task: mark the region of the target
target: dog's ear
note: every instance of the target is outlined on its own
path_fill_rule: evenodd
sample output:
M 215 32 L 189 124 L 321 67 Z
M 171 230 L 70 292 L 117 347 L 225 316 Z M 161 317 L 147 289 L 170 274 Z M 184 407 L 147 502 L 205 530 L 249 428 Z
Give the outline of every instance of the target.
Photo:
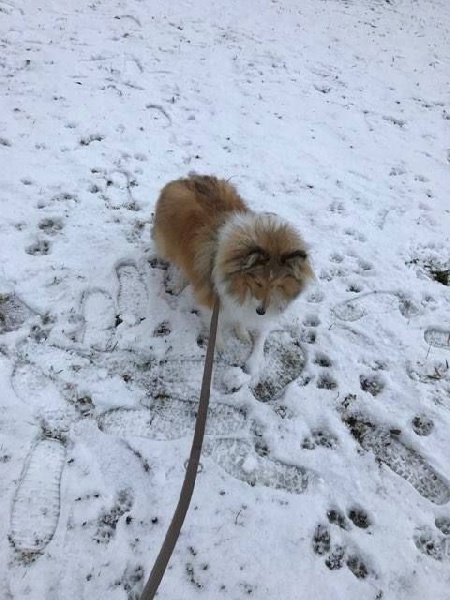
M 268 255 L 263 249 L 258 246 L 253 246 L 248 248 L 243 252 L 240 266 L 242 270 L 248 270 L 253 268 L 257 266 L 265 264 L 268 260 Z
M 303 249 L 298 249 L 298 250 L 282 255 L 281 260 L 282 263 L 290 267 L 292 275 L 299 281 L 305 281 L 314 278 L 314 274 L 309 261 L 307 252 Z

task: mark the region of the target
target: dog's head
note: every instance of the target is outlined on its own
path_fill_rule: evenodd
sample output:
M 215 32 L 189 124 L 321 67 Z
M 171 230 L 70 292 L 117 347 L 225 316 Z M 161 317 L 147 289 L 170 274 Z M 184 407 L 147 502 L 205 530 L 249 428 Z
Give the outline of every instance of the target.
M 272 316 L 279 313 L 304 290 L 309 281 L 314 277 L 305 244 L 295 229 L 288 223 L 271 214 L 257 214 L 249 213 L 233 221 L 223 229 L 220 236 L 215 279 L 220 278 L 222 287 L 237 303 L 253 308 L 256 314 Z

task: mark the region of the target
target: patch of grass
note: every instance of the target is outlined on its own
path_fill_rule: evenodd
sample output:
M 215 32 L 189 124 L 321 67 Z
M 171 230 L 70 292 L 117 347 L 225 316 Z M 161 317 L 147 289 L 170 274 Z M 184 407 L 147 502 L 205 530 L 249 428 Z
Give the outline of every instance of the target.
M 450 285 L 450 269 L 436 269 L 428 268 L 430 274 L 433 279 L 439 283 L 443 285 L 448 286 Z
M 406 263 L 408 266 L 413 265 L 421 267 L 426 273 L 430 278 L 439 283 L 446 286 L 450 286 L 450 269 L 448 263 L 437 261 L 433 262 L 429 261 L 425 261 L 418 258 L 414 258 Z

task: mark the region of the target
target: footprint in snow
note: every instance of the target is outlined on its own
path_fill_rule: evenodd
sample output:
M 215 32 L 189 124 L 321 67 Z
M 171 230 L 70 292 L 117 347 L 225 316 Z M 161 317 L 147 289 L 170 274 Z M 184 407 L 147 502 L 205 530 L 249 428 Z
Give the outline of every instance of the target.
M 450 559 L 450 518 L 446 516 L 436 517 L 434 527 L 420 527 L 416 528 L 413 538 L 414 543 L 419 551 L 426 556 L 439 561 Z
M 413 418 L 411 422 L 412 428 L 415 434 L 419 436 L 429 436 L 433 432 L 435 425 L 433 420 L 426 415 L 422 414 L 418 414 Z
M 32 447 L 28 455 L 14 496 L 11 513 L 9 538 L 14 548 L 20 555 L 21 559 L 27 562 L 32 560 L 41 553 L 52 539 L 59 521 L 60 511 L 60 481 L 65 458 L 65 448 L 62 442 L 56 439 L 49 438 L 38 440 Z
M 35 418 L 38 418 L 46 429 L 60 431 L 67 428 L 67 423 L 73 416 L 73 412 L 52 380 L 44 374 L 38 366 L 29 362 L 18 362 L 15 366 L 11 378 L 12 387 L 20 400 L 35 410 Z
M 172 399 L 153 402 L 149 408 L 117 408 L 109 410 L 98 417 L 99 428 L 106 434 L 123 437 L 132 436 L 145 437 L 155 440 L 172 440 L 192 435 L 194 430 L 198 403 L 193 401 L 187 401 Z M 248 429 L 245 412 L 236 408 L 221 404 L 209 406 L 206 434 L 211 436 L 222 435 L 237 435 L 245 433 Z
M 41 220 L 38 225 L 39 229 L 45 233 L 49 235 L 55 235 L 61 232 L 64 228 L 64 223 L 62 219 L 55 217 L 53 218 L 49 217 Z
M 254 445 L 249 439 L 242 439 L 220 438 L 215 440 L 209 439 L 205 441 L 204 455 L 209 457 L 226 472 L 233 477 L 252 486 L 263 486 L 299 494 L 304 493 L 314 478 L 313 474 L 303 467 L 284 463 L 265 456 L 260 456 L 256 453 Z
M 81 333 L 76 336 L 85 345 L 95 350 L 105 352 L 113 350 L 116 340 L 116 327 L 123 322 L 129 325 L 135 325 L 145 319 L 148 305 L 148 298 L 147 289 L 143 279 L 136 266 L 133 262 L 121 262 L 116 268 L 116 274 L 118 281 L 118 288 L 117 303 L 107 291 L 100 289 L 85 290 L 81 300 L 81 311 L 83 324 Z
M 18 329 L 32 317 L 36 314 L 18 297 L 16 295 L 7 293 L 9 294 L 0 294 L 0 334 L 13 331 Z
M 134 500 L 131 490 L 125 489 L 119 491 L 114 504 L 109 510 L 105 511 L 99 516 L 97 524 L 97 530 L 93 537 L 98 543 L 107 543 L 114 537 L 117 526 L 122 516 L 131 510 Z
M 357 579 L 365 579 L 370 576 L 375 576 L 373 569 L 368 566 L 367 560 L 363 559 L 355 548 L 350 549 L 347 543 L 349 533 L 342 534 L 341 530 L 348 532 L 351 530 L 351 525 L 345 515 L 338 510 L 332 509 L 327 512 L 328 523 L 319 523 L 316 527 L 312 539 L 312 545 L 313 551 L 317 556 L 324 557 L 324 562 L 328 569 L 333 570 L 339 570 L 346 566 Z M 367 529 L 371 524 L 365 511 L 355 509 L 351 509 L 348 514 L 348 517 L 353 524 L 361 529 Z M 333 538 L 338 538 L 338 543 L 332 543 Z
M 385 383 L 383 379 L 379 375 L 375 374 L 367 374 L 365 375 L 360 375 L 360 386 L 361 390 L 370 393 L 374 397 L 378 395 L 383 391 L 385 387 Z
M 298 340 L 289 332 L 283 331 L 275 331 L 269 335 L 264 348 L 264 362 L 260 370 L 260 374 L 255 381 L 252 382 L 251 390 L 256 399 L 262 402 L 268 402 L 277 398 L 282 394 L 288 385 L 299 377 L 304 369 L 306 362 L 306 355 Z
M 51 250 L 51 243 L 47 240 L 40 239 L 31 245 L 27 246 L 25 250 L 27 254 L 34 256 L 44 256 L 50 254 Z
M 203 372 L 203 361 L 200 355 L 198 358 L 178 356 L 172 356 L 160 362 L 155 368 L 152 383 L 152 396 L 169 399 L 173 397 L 186 397 L 186 395 L 196 398 L 201 387 L 202 376 Z
M 336 305 L 332 309 L 332 313 L 340 320 L 350 322 L 357 321 L 368 315 L 379 315 L 391 313 L 397 310 L 406 318 L 414 316 L 417 312 L 413 304 L 399 293 L 387 291 L 373 291 L 364 293 L 353 299 L 342 302 Z
M 148 305 L 148 298 L 147 289 L 143 279 L 136 266 L 131 262 L 125 262 L 116 267 L 116 272 L 119 283 L 118 303 L 120 320 L 126 323 L 133 325 L 139 323 L 146 317 Z
M 427 328 L 424 333 L 424 339 L 427 344 L 434 347 L 446 349 L 450 350 L 450 330 L 443 329 L 437 328 Z
M 227 405 L 219 404 L 209 407 L 204 454 L 209 457 L 232 476 L 251 485 L 261 485 L 294 493 L 304 493 L 311 479 L 311 474 L 304 468 L 294 465 L 290 465 L 261 456 L 256 453 L 254 443 L 249 439 L 238 437 L 248 435 L 249 427 L 245 412 Z M 98 426 L 104 433 L 121 437 L 136 436 L 145 437 L 155 440 L 170 440 L 192 435 L 195 425 L 197 402 L 174 400 L 158 401 L 149 408 L 118 408 L 107 411 L 98 417 Z
M 399 438 L 400 432 L 380 425 L 376 425 L 364 417 L 355 415 L 344 415 L 343 420 L 353 436 L 365 450 L 373 452 L 378 460 L 388 466 L 391 470 L 413 486 L 423 497 L 438 505 L 446 504 L 450 499 L 450 484 L 436 472 L 434 468 L 415 450 L 406 446 Z
M 313 450 L 317 448 L 334 449 L 338 448 L 338 438 L 330 431 L 324 428 L 316 429 L 311 431 L 310 435 L 305 437 L 302 443 L 302 448 L 308 450 Z
M 319 279 L 325 281 L 331 281 L 336 278 L 340 278 L 357 275 L 362 276 L 366 276 L 373 271 L 374 267 L 372 263 L 362 258 L 348 255 L 343 255 L 339 253 L 333 253 L 329 259 L 330 265 L 321 270 L 318 275 Z
M 84 322 L 82 336 L 82 342 L 86 345 L 100 351 L 108 351 L 112 349 L 114 341 L 116 314 L 115 303 L 108 293 L 99 289 L 85 291 L 82 298 L 81 307 Z

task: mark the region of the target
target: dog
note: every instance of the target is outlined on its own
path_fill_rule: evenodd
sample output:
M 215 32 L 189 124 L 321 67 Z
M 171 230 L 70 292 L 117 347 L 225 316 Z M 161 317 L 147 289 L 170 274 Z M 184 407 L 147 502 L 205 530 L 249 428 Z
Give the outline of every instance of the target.
M 183 283 L 191 283 L 196 301 L 202 306 L 212 310 L 217 298 L 220 302 L 221 318 L 228 324 L 234 326 L 238 335 L 250 340 L 249 329 L 254 335 L 254 346 L 246 368 L 254 373 L 263 358 L 264 342 L 274 318 L 282 313 L 289 304 L 299 296 L 314 276 L 304 241 L 294 227 L 274 213 L 260 213 L 250 210 L 235 188 L 228 181 L 211 176 L 190 174 L 188 178 L 180 179 L 168 183 L 162 190 L 156 204 L 152 232 L 158 256 L 180 269 Z M 218 336 L 218 345 L 223 346 L 222 323 Z

